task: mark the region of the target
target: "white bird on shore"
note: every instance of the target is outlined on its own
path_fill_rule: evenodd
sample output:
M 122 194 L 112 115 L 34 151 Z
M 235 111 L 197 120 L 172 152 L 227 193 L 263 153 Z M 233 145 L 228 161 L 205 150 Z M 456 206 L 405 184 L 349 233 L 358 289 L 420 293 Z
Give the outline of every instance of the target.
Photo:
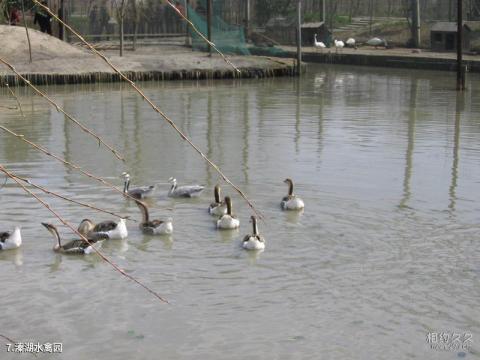
M 304 208 L 304 203 L 302 199 L 293 194 L 293 181 L 288 178 L 283 181 L 289 185 L 289 188 L 288 195 L 284 197 L 283 198 L 281 202 L 281 206 L 283 210 L 300 210 Z
M 242 247 L 247 250 L 261 250 L 265 249 L 265 239 L 259 234 L 257 224 L 257 220 L 255 216 L 251 216 L 251 221 L 253 225 L 253 233 L 245 236 L 242 243 Z
M 354 38 L 348 38 L 345 43 L 347 47 L 354 48 L 356 48 L 356 42 Z
M 173 226 L 171 217 L 165 220 L 149 220 L 149 214 L 147 206 L 139 200 L 134 200 L 142 213 L 142 221 L 139 226 L 143 233 L 151 235 L 167 235 L 172 234 L 173 230 Z
M 20 247 L 22 243 L 22 239 L 21 234 L 20 227 L 16 226 L 13 232 L 9 231 L 10 232 L 1 232 L 0 235 L 0 250 L 4 250 L 13 249 Z
M 177 181 L 175 178 L 171 177 L 169 181 L 172 185 L 169 191 L 168 196 L 171 197 L 193 197 L 200 194 L 204 189 L 204 186 L 198 185 L 177 186 Z
M 338 50 L 339 49 L 345 48 L 344 47 L 345 45 L 343 41 L 335 39 L 334 40 L 334 44 L 337 52 Z
M 102 240 L 107 239 L 107 234 L 98 234 L 93 238 L 86 237 L 89 242 L 88 242 L 83 239 L 79 239 L 70 241 L 62 245 L 60 236 L 57 229 L 54 225 L 46 223 L 41 223 L 54 237 L 54 245 L 53 249 L 55 252 L 59 252 L 67 254 L 75 254 L 84 255 L 92 253 L 94 250 L 91 244 L 95 243 Z
M 322 42 L 317 41 L 317 34 L 314 34 L 314 47 L 319 48 L 326 48 L 326 45 Z
M 385 39 L 381 39 L 377 37 L 375 37 L 367 41 L 367 44 L 376 48 L 379 46 L 384 46 L 386 49 L 387 45 L 387 41 Z
M 123 172 L 122 175 L 124 178 L 124 187 L 123 192 L 127 194 L 136 199 L 143 199 L 152 195 L 155 190 L 155 185 L 145 186 L 130 189 L 130 176 L 127 172 Z
M 126 225 L 125 219 L 120 219 L 120 222 L 110 221 L 104 221 L 96 224 L 89 219 L 83 219 L 79 225 L 77 231 L 81 234 L 89 238 L 95 236 L 95 234 L 104 234 L 110 239 L 125 239 L 128 235 L 128 231 Z
M 225 202 L 227 205 L 227 214 L 221 216 L 217 221 L 217 228 L 222 229 L 235 229 L 239 227 L 240 222 L 232 213 L 232 203 L 231 198 L 227 196 L 226 198 L 225 196 Z
M 225 215 L 227 211 L 227 207 L 225 202 L 221 200 L 220 190 L 221 191 L 219 184 L 214 187 L 214 194 L 215 202 L 211 203 L 208 209 L 209 213 L 209 214 L 219 216 Z

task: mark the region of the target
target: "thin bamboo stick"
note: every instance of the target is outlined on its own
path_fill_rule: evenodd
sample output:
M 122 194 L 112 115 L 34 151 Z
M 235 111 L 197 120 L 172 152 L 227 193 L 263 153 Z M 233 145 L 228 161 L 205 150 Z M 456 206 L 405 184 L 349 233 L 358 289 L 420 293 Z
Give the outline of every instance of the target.
M 103 141 L 103 139 L 77 120 L 56 103 L 47 95 L 41 91 L 28 80 L 17 71 L 14 66 L 2 58 L 0 56 L 0 62 L 5 65 L 38 94 L 45 99 L 56 108 L 56 110 L 64 114 L 67 118 L 73 122 L 78 126 L 85 132 L 92 136 L 98 141 L 99 145 L 103 145 L 107 148 L 114 154 L 116 158 L 122 161 L 125 161 L 123 157 L 114 149 L 109 145 Z
M 130 275 L 109 259 L 101 252 L 83 235 L 78 232 L 70 223 L 65 220 L 56 212 L 50 207 L 50 205 L 36 195 L 23 185 L 21 181 L 13 174 L 6 170 L 4 166 L 0 164 L 0 171 L 6 174 L 10 178 L 14 181 L 27 193 L 32 196 L 46 208 L 50 212 L 64 225 L 70 229 L 78 236 L 89 244 L 100 257 L 114 268 L 118 272 L 127 278 L 131 280 L 143 288 L 162 302 L 169 303 L 169 302 L 153 290 L 134 277 Z
M 44 148 L 25 138 L 25 136 L 21 134 L 18 134 L 9 129 L 5 127 L 0 125 L 0 130 L 7 132 L 7 133 L 16 137 L 25 142 L 34 148 L 47 155 L 62 163 L 70 168 L 75 170 L 88 177 L 96 180 L 107 186 L 112 189 L 120 193 L 124 196 L 133 200 L 136 199 L 125 193 L 120 189 L 111 183 L 82 169 L 80 166 L 70 162 L 52 153 Z
M 126 219 L 130 219 L 130 216 L 123 216 L 113 212 L 93 206 L 93 205 L 75 200 L 59 194 L 50 190 L 47 189 L 39 185 L 32 183 L 30 180 L 17 175 L 12 174 L 12 177 L 13 176 L 22 181 L 30 185 L 31 186 L 40 190 L 47 194 L 57 197 L 69 202 L 89 208 L 94 210 L 112 215 L 116 217 Z
M 18 107 L 23 118 L 25 119 L 25 117 L 22 109 L 21 104 L 15 93 L 13 91 L 9 86 L 9 84 L 6 84 L 6 86 L 9 91 L 16 101 L 18 105 Z
M 263 219 L 261 213 L 257 211 L 253 204 L 239 188 L 231 182 L 215 163 L 214 163 L 191 141 L 165 113 L 150 100 L 135 83 L 126 76 L 116 67 L 110 62 L 107 57 L 99 52 L 78 33 L 71 27 L 60 19 L 46 6 L 37 0 L 32 1 L 43 8 L 58 21 L 64 25 L 69 30 L 95 54 L 105 61 L 122 79 L 129 83 L 142 98 L 151 106 L 153 110 L 160 114 L 173 128 L 180 136 L 184 140 L 188 142 L 195 150 L 208 164 L 214 168 L 224 181 L 234 188 L 247 203 L 254 213 L 261 219 Z

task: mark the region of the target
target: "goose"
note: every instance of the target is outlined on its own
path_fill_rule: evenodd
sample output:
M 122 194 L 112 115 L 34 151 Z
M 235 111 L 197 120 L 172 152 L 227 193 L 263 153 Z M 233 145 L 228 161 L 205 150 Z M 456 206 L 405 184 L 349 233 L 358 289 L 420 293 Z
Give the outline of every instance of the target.
M 0 232 L 0 251 L 3 250 L 13 249 L 17 248 L 21 246 L 22 242 L 20 227 L 16 226 L 13 231 L 12 233 L 11 231 L 5 232 Z
M 235 229 L 239 227 L 240 223 L 240 221 L 235 217 L 237 216 L 232 215 L 232 203 L 231 198 L 227 196 L 226 198 L 225 196 L 225 201 L 227 208 L 227 213 L 221 216 L 217 221 L 217 228 L 222 229 Z
M 219 185 L 214 186 L 214 194 L 215 202 L 211 203 L 208 209 L 209 213 L 209 214 L 219 216 L 221 216 L 227 213 L 227 207 L 225 202 L 221 201 L 220 194 L 221 189 Z
M 85 236 L 95 236 L 95 234 L 104 234 L 110 239 L 125 239 L 128 235 L 125 219 L 121 219 L 118 223 L 114 221 L 104 221 L 96 224 L 89 219 L 85 219 L 81 221 L 78 227 L 78 232 Z
M 385 39 L 381 39 L 377 37 L 375 37 L 367 41 L 367 44 L 375 47 L 376 48 L 379 46 L 385 46 L 383 47 L 387 48 L 387 42 Z
M 130 189 L 130 176 L 127 172 L 123 172 L 122 175 L 124 179 L 124 187 L 123 191 L 126 195 L 127 194 L 136 199 L 143 199 L 152 196 L 155 190 L 155 185 L 145 186 Z
M 149 220 L 149 214 L 147 206 L 142 202 L 138 200 L 134 200 L 142 213 L 142 221 L 139 226 L 143 233 L 151 235 L 165 235 L 172 234 L 173 230 L 172 219 L 170 218 L 164 221 L 160 220 Z
M 91 254 L 94 250 L 91 244 L 95 243 L 108 238 L 106 234 L 96 234 L 96 236 L 92 238 L 88 237 L 86 238 L 89 240 L 90 244 L 83 239 L 78 239 L 70 241 L 62 245 L 60 236 L 57 229 L 54 225 L 47 223 L 41 223 L 54 237 L 54 244 L 53 251 L 68 254 Z
M 357 48 L 355 39 L 353 38 L 348 38 L 345 43 L 346 46 L 349 47 L 357 49 L 355 48 Z
M 256 217 L 252 215 L 251 218 L 251 222 L 253 225 L 253 234 L 250 234 L 245 236 L 242 243 L 242 247 L 247 250 L 261 250 L 265 249 L 265 241 L 264 237 L 259 234 L 257 225 L 257 221 Z
M 342 49 L 345 45 L 343 41 L 339 40 L 336 40 L 335 38 L 334 43 L 335 47 L 338 52 L 338 49 Z
M 322 42 L 320 41 L 319 43 L 317 40 L 317 34 L 314 34 L 314 47 L 319 48 L 326 48 L 326 45 Z
M 293 194 L 293 181 L 288 178 L 284 180 L 284 183 L 287 183 L 289 186 L 289 191 L 287 196 L 283 197 L 282 201 L 281 202 L 281 206 L 283 210 L 300 210 L 304 208 L 304 203 L 302 199 Z
M 205 186 L 197 185 L 177 186 L 177 181 L 175 178 L 171 177 L 169 181 L 172 185 L 168 193 L 169 198 L 170 197 L 192 197 L 198 195 L 203 191 L 204 187 Z

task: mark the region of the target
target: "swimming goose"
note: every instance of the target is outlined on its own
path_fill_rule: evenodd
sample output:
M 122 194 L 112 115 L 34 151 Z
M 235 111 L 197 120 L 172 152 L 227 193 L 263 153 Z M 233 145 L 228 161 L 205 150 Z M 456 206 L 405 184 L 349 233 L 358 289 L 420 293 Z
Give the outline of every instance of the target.
M 240 221 L 235 217 L 237 216 L 232 215 L 232 202 L 229 196 L 225 197 L 225 202 L 227 206 L 227 212 L 226 214 L 221 216 L 217 221 L 217 228 L 222 229 L 235 229 L 239 227 Z
M 181 186 L 177 186 L 177 181 L 175 178 L 171 177 L 169 181 L 172 185 L 169 191 L 168 196 L 171 197 L 192 197 L 198 195 L 203 191 L 204 187 L 205 186 L 197 185 Z
M 124 187 L 123 192 L 127 194 L 136 199 L 144 199 L 144 198 L 152 196 L 152 195 L 155 190 L 155 185 L 145 186 L 135 188 L 131 189 L 129 188 L 130 184 L 130 176 L 128 173 L 124 172 L 123 171 L 122 175 L 124 178 Z
M 85 236 L 92 237 L 96 234 L 106 234 L 109 239 L 125 239 L 128 235 L 125 219 L 121 219 L 118 223 L 114 221 L 104 221 L 96 224 L 89 219 L 85 219 L 80 222 L 78 229 L 77 228 L 78 232 Z
M 253 234 L 246 235 L 243 240 L 242 245 L 243 248 L 249 250 L 263 250 L 265 247 L 265 239 L 258 233 L 257 220 L 255 216 L 251 216 L 251 221 L 253 225 Z
M 41 223 L 54 237 L 54 245 L 53 249 L 55 252 L 59 252 L 67 254 L 91 254 L 94 250 L 91 244 L 95 243 L 108 238 L 106 234 L 99 234 L 94 238 L 90 239 L 88 236 L 87 239 L 89 240 L 90 244 L 83 239 L 78 239 L 70 241 L 62 245 L 60 236 L 57 229 L 54 225 L 46 223 Z
M 149 214 L 147 206 L 139 200 L 135 200 L 136 203 L 142 213 L 142 221 L 139 226 L 143 233 L 153 235 L 165 235 L 172 234 L 173 230 L 173 226 L 171 217 L 163 221 L 161 220 L 149 220 Z
M 225 214 L 226 214 L 227 210 L 226 202 L 222 201 L 221 202 L 220 193 L 221 189 L 219 185 L 215 185 L 214 192 L 215 202 L 211 203 L 208 210 L 211 215 L 221 216 Z
M 20 227 L 16 226 L 13 232 L 0 232 L 0 250 L 4 250 L 13 249 L 20 247 L 22 242 Z
M 291 179 L 287 178 L 287 179 L 283 181 L 289 185 L 289 192 L 287 196 L 283 197 L 282 201 L 281 202 L 281 206 L 283 210 L 300 210 L 304 208 L 304 203 L 302 199 L 293 194 L 293 182 Z

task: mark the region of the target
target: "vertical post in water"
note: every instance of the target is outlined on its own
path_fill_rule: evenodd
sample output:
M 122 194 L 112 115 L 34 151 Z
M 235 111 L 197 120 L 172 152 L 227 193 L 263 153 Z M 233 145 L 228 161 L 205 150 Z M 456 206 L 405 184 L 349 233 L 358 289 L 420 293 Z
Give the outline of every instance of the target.
M 462 0 L 457 0 L 457 39 L 456 43 L 457 49 L 457 85 L 456 87 L 457 91 L 464 90 L 464 70 L 462 64 L 463 37 L 463 21 Z
M 415 48 L 419 48 L 420 46 L 420 14 L 420 4 L 419 0 L 412 0 L 412 34 L 413 44 Z
M 297 5 L 297 75 L 300 75 L 301 71 L 301 61 L 302 57 L 301 40 L 301 0 L 298 0 Z
M 213 5 L 213 1 L 211 0 L 207 0 L 207 37 L 210 42 L 212 41 L 212 18 L 213 8 L 212 10 Z M 209 56 L 212 56 L 212 48 L 210 44 L 208 46 Z

